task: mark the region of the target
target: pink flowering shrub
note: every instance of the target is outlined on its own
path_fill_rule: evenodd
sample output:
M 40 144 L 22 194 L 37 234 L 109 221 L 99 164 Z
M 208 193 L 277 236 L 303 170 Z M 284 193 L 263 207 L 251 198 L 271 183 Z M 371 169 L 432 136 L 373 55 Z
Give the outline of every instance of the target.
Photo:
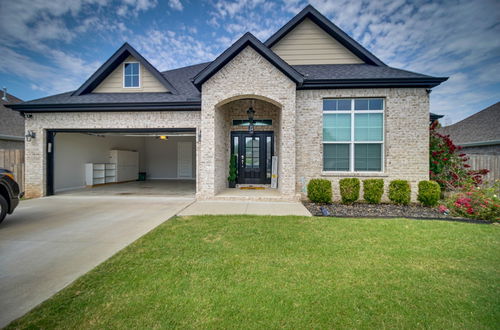
M 486 169 L 478 170 L 471 170 L 469 165 L 466 163 L 469 159 L 465 153 L 460 152 L 461 147 L 455 145 L 448 135 L 439 134 L 436 130 L 439 126 L 437 121 L 430 126 L 430 179 L 437 182 L 441 187 L 443 191 L 448 190 L 446 191 L 461 189 L 470 185 L 479 186 L 483 181 L 483 176 L 490 172 Z
M 492 221 L 500 221 L 500 200 L 499 196 L 500 188 L 500 181 L 490 188 L 471 187 L 463 191 L 455 193 L 445 200 L 445 205 L 440 205 L 439 210 L 444 213 L 448 209 L 451 215 L 455 216 Z

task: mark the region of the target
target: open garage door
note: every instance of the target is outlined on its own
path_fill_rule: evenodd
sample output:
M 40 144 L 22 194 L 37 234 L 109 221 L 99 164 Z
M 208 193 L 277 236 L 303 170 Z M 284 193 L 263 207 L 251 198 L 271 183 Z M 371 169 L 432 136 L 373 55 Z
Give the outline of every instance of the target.
M 108 195 L 192 196 L 195 192 L 196 174 L 196 136 L 195 129 L 136 129 L 126 130 L 111 129 L 107 130 L 48 130 L 47 161 L 47 194 Z

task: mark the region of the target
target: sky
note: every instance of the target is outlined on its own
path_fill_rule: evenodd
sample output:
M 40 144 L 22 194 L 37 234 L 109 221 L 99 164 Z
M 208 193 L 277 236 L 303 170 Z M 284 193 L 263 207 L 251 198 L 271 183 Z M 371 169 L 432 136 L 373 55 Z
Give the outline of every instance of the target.
M 0 87 L 7 87 L 10 93 L 25 100 L 29 100 L 76 89 L 126 41 L 161 71 L 212 60 L 248 30 L 263 42 L 309 3 L 321 12 L 352 37 L 390 66 L 435 76 L 448 76 L 449 80 L 431 92 L 431 111 L 445 115 L 442 121 L 445 125 L 454 123 L 500 100 L 500 0 L 444 0 L 440 1 L 402 0 L 278 0 L 274 1 L 258 0 L 55 0 L 0 0 Z

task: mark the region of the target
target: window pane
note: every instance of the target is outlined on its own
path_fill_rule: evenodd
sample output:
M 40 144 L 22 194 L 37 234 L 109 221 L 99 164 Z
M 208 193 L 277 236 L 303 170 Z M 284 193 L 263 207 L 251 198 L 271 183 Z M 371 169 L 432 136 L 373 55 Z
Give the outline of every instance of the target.
M 325 114 L 323 117 L 323 141 L 351 141 L 351 114 Z
M 133 76 L 132 77 L 132 86 L 135 87 L 139 87 L 139 76 L 135 75 Z
M 382 165 L 382 144 L 355 144 L 354 150 L 355 156 L 354 167 L 355 171 L 381 171 Z
M 323 144 L 324 171 L 349 171 L 349 152 L 350 144 Z
M 234 136 L 233 139 L 233 155 L 234 155 L 238 156 L 239 152 L 239 138 L 238 136 Z
M 383 115 L 380 113 L 371 113 L 369 114 L 355 114 L 355 141 L 382 141 L 383 133 Z
M 271 178 L 272 162 L 272 153 L 271 155 L 272 147 L 272 140 L 271 136 L 267 136 L 266 139 L 266 178 L 269 179 Z
M 139 74 L 139 64 L 137 63 L 133 63 L 131 64 L 132 68 L 132 74 L 137 75 Z
M 333 100 L 329 99 L 331 100 L 323 100 L 323 109 L 324 111 L 328 111 L 337 110 L 337 100 Z
M 369 109 L 372 110 L 383 110 L 383 99 L 370 99 L 369 102 Z
M 339 99 L 338 102 L 338 110 L 351 110 L 351 99 Z
M 131 63 L 125 63 L 125 75 L 129 75 L 132 74 L 132 67 Z
M 126 76 L 124 77 L 125 81 L 125 87 L 131 87 L 132 85 L 132 77 L 130 76 Z
M 366 110 L 370 109 L 368 107 L 369 100 L 367 99 L 356 99 L 355 102 L 355 110 Z

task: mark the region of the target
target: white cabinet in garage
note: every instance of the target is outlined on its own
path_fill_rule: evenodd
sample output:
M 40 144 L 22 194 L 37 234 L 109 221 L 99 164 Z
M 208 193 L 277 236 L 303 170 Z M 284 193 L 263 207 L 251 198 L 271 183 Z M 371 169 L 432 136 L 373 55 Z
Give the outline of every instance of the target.
M 118 150 L 110 150 L 110 162 L 116 164 L 117 169 L 116 174 L 117 178 L 117 182 L 130 181 L 137 180 L 139 171 L 139 153 L 134 151 Z

